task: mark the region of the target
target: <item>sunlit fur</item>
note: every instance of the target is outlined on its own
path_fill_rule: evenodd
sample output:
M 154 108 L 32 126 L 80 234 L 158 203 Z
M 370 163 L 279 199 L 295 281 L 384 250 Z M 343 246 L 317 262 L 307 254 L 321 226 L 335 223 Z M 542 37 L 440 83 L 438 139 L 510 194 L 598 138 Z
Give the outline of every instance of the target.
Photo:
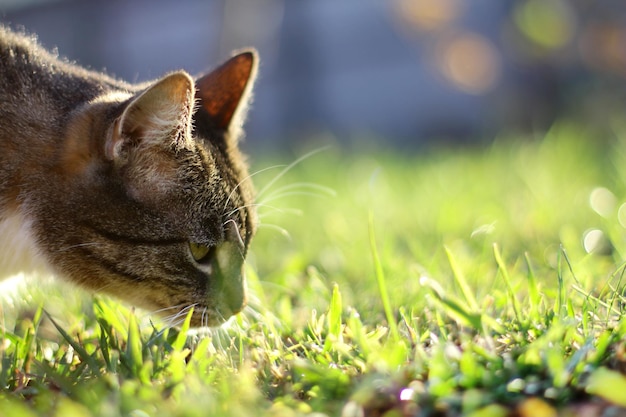
M 195 79 L 180 70 L 151 83 L 132 85 L 80 68 L 41 49 L 33 39 L 0 27 L 0 233 L 0 270 L 4 275 L 44 268 L 56 276 L 94 291 L 106 292 L 167 317 L 175 324 L 194 307 L 193 326 L 214 326 L 244 308 L 246 301 L 243 262 L 257 223 L 252 185 L 237 143 L 258 62 L 254 51 L 243 51 L 206 76 Z M 189 252 L 189 242 L 214 246 L 216 257 L 199 264 Z

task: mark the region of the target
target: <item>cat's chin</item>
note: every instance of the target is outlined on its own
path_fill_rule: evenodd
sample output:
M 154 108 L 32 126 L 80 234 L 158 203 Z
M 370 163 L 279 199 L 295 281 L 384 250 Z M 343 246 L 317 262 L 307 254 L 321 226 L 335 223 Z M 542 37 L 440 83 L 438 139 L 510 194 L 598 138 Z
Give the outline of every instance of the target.
M 225 323 L 232 319 L 239 312 L 223 311 L 217 311 L 214 309 L 205 308 L 197 306 L 194 309 L 190 319 L 190 328 L 214 328 L 222 326 Z M 166 325 L 173 327 L 179 327 L 186 318 L 189 313 L 190 308 L 186 308 L 173 315 L 177 318 L 173 319 L 172 315 L 162 317 Z
M 219 327 L 236 316 L 244 309 L 247 304 L 246 299 L 234 308 L 230 306 L 224 301 L 220 301 L 216 309 L 213 309 L 196 307 L 191 318 L 190 325 L 192 327 Z
M 215 303 L 209 302 L 210 307 L 197 303 L 190 303 L 180 307 L 149 305 L 143 305 L 142 308 L 152 314 L 158 315 L 163 323 L 169 327 L 180 327 L 191 313 L 190 328 L 213 328 L 221 326 L 239 314 L 247 306 L 247 300 L 244 299 L 242 303 L 236 305 L 236 307 L 230 306 L 221 294 L 220 300 Z M 132 304 L 139 305 L 139 303 L 135 302 Z
M 219 327 L 231 319 L 232 315 L 228 316 L 224 316 L 220 314 L 210 314 L 203 317 L 202 313 L 198 314 L 194 313 L 191 318 L 190 327 L 195 328 L 214 328 Z

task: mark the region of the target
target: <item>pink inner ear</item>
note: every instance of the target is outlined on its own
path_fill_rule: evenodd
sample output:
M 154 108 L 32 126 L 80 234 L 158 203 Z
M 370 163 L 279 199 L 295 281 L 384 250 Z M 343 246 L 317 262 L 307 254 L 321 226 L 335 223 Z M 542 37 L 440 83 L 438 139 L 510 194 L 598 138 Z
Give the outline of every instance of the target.
M 199 79 L 196 83 L 197 90 L 196 96 L 200 101 L 201 106 L 205 109 L 215 122 L 218 128 L 227 129 L 231 122 L 236 111 L 246 92 L 246 88 L 253 74 L 255 62 L 255 58 L 253 52 L 246 52 L 232 58 L 228 61 L 210 73 Z

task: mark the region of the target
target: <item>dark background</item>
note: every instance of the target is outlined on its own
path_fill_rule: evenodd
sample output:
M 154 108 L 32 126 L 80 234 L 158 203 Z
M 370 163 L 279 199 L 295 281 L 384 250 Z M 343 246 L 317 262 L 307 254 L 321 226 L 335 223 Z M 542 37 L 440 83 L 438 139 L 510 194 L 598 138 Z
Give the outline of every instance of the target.
M 0 20 L 5 24 L 37 34 L 42 44 L 85 66 L 131 81 L 142 81 L 158 77 L 167 71 L 182 68 L 196 75 L 228 57 L 233 49 L 254 45 L 259 50 L 262 61 L 255 99 L 247 126 L 249 146 L 262 148 L 293 147 L 317 137 L 354 144 L 376 141 L 403 147 L 438 142 L 485 142 L 503 133 L 541 133 L 559 118 L 570 118 L 606 134 L 624 117 L 626 61 L 626 9 L 622 0 L 584 1 L 549 0 L 309 0 L 0 0 Z

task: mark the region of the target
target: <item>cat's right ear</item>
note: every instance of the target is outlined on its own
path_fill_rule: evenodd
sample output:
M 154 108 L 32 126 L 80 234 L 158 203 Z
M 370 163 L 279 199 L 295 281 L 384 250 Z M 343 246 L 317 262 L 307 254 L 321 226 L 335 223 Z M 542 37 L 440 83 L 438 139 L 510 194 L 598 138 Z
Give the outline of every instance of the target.
M 105 143 L 105 155 L 110 160 L 117 160 L 129 146 L 156 145 L 174 145 L 178 147 L 184 147 L 191 136 L 191 120 L 194 103 L 194 82 L 187 73 L 180 71 L 166 76 L 148 88 L 131 100 L 121 115 L 114 123 Z
M 250 49 L 240 52 L 211 72 L 198 79 L 196 83 L 197 90 L 196 95 L 200 107 L 204 109 L 211 119 L 214 128 L 226 131 L 239 128 L 243 121 L 251 96 L 252 86 L 256 77 L 259 59 L 256 50 Z

